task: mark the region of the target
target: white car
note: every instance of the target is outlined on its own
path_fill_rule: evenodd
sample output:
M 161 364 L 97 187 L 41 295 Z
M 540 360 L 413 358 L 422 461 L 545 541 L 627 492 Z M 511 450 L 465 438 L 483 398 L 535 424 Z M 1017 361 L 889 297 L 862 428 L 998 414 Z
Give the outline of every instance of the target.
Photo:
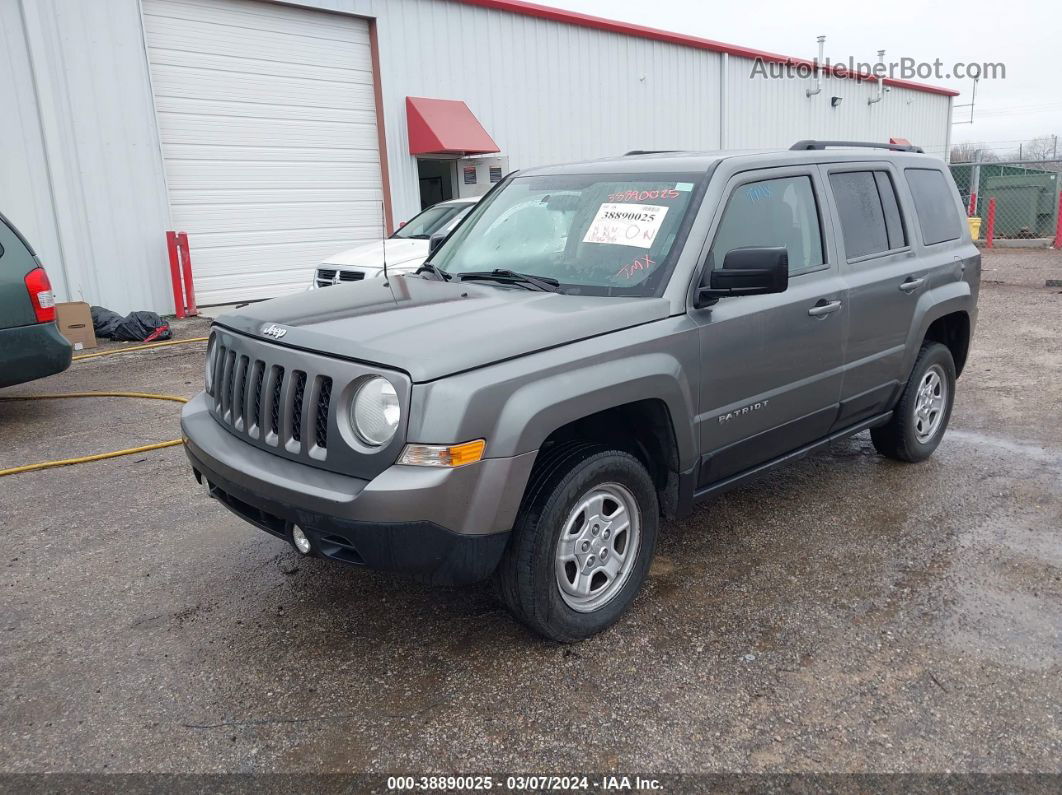
M 480 198 L 473 197 L 445 201 L 431 206 L 403 225 L 389 238 L 359 245 L 330 257 L 318 266 L 311 287 L 318 288 L 383 276 L 384 250 L 386 246 L 386 263 L 389 274 L 414 272 L 427 258 L 430 237 L 437 233 L 449 233 L 471 209 Z

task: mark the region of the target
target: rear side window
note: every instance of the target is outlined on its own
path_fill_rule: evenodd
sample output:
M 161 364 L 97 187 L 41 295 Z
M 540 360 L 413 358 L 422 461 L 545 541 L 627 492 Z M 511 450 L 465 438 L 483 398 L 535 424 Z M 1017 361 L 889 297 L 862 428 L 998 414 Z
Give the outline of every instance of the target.
M 733 249 L 751 247 L 786 247 L 788 254 L 790 276 L 824 265 L 819 213 L 810 176 L 791 177 L 758 181 L 741 185 L 732 193 L 720 222 L 711 251 L 713 267 L 722 267 L 726 254 Z
M 959 239 L 961 232 L 960 221 L 953 193 L 942 172 L 934 169 L 906 169 L 905 174 L 914 199 L 915 207 L 922 232 L 923 244 L 928 245 Z
M 840 217 L 846 255 L 850 259 L 881 253 L 889 249 L 888 235 L 881 201 L 873 171 L 832 173 L 829 177 Z

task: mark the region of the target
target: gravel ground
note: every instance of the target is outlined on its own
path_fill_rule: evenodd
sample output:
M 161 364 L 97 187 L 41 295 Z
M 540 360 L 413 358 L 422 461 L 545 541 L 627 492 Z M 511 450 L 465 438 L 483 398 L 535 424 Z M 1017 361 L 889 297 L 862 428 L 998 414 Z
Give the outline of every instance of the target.
M 1062 273 L 1062 253 L 986 252 L 979 327 L 948 435 L 931 461 L 908 467 L 880 458 L 865 433 L 703 506 L 689 520 L 665 526 L 649 584 L 625 620 L 599 637 L 570 648 L 543 642 L 513 623 L 485 586 L 436 590 L 397 578 L 306 559 L 200 496 L 181 448 L 0 479 L 0 536 L 8 542 L 0 603 L 1 771 L 392 772 L 608 771 L 634 773 L 748 771 L 1062 771 L 1062 295 L 1042 284 Z M 0 468 L 174 438 L 179 432 L 173 403 L 103 399 L 0 403 Z M 194 395 L 201 383 L 202 343 L 81 362 L 66 373 L 4 394 L 113 389 Z M 205 323 L 174 323 L 179 337 L 200 336 Z

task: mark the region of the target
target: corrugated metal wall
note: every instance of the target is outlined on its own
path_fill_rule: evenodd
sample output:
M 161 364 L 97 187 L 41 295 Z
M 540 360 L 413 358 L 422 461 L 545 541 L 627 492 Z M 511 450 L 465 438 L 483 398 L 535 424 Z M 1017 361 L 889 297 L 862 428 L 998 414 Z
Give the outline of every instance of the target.
M 717 148 L 719 140 L 720 57 L 713 53 L 440 0 L 299 0 L 300 4 L 377 17 L 393 205 L 396 219 L 407 218 L 421 208 L 415 160 L 409 155 L 405 108 L 406 95 L 464 100 L 508 158 L 511 169 L 617 154 L 635 148 Z
M 820 94 L 808 98 L 805 91 L 816 87 L 812 79 L 768 79 L 754 74 L 755 61 L 747 58 L 730 57 L 727 70 L 729 112 L 727 118 L 726 147 L 735 149 L 789 146 L 797 140 L 806 138 L 886 141 L 895 135 L 904 138 L 943 158 L 950 122 L 949 97 L 898 87 L 889 89 L 879 103 L 867 103 L 879 93 L 877 83 L 825 76 Z M 832 96 L 842 97 L 840 105 L 831 108 Z
M 4 108 L 3 121 L 0 125 L 0 209 L 32 242 L 38 254 L 48 267 L 53 285 L 57 290 L 66 291 L 53 201 L 31 63 L 25 35 L 21 9 L 15 0 L 0 0 L 0 108 Z
M 18 160 L 26 160 L 18 181 L 0 180 L 0 207 L 31 238 L 56 281 L 60 298 L 102 303 L 119 311 L 149 308 L 171 312 L 163 231 L 169 226 L 167 202 L 143 42 L 138 0 L 109 0 L 89 3 L 81 0 L 0 0 L 4 39 L 22 37 L 21 45 L 9 49 L 8 57 L 19 61 L 15 74 L 18 128 L 15 140 L 0 153 L 3 172 L 19 171 Z M 46 215 L 44 197 L 49 195 L 54 211 Z M 26 180 L 32 183 L 30 205 L 24 192 Z
M 813 81 L 752 78 L 748 59 L 440 0 L 297 0 L 304 6 L 377 18 L 392 199 L 396 219 L 407 218 L 419 209 L 416 165 L 408 150 L 404 102 L 407 95 L 465 100 L 515 167 L 615 154 L 631 148 L 734 148 L 781 147 L 805 137 L 876 139 L 900 135 L 939 155 L 945 154 L 950 126 L 950 97 L 896 87 L 874 106 L 865 103 L 877 86 L 852 80 L 827 80 L 822 94 L 809 99 L 804 93 Z M 58 278 L 62 298 L 83 298 L 123 311 L 137 307 L 172 312 L 163 237 L 169 214 L 138 0 L 0 0 L 0 39 L 14 79 L 0 89 L 14 123 L 0 131 L 0 207 L 28 232 L 47 259 L 60 261 L 67 278 Z M 726 124 L 720 111 L 724 61 L 726 65 Z M 845 98 L 838 109 L 828 107 L 833 94 Z

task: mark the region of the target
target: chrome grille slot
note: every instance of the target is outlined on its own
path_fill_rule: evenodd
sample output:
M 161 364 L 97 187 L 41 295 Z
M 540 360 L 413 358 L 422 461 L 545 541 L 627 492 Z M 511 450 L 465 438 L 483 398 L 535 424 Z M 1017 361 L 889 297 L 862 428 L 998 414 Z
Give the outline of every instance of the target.
M 223 419 L 227 422 L 231 422 L 232 418 L 231 414 L 234 370 L 234 366 L 236 355 L 234 351 L 228 350 L 225 355 L 221 386 L 221 394 Z
M 244 430 L 245 426 L 247 378 L 249 363 L 249 357 L 242 355 L 237 360 L 233 380 L 234 388 L 231 411 L 234 425 L 237 430 Z
M 281 408 L 282 388 L 285 372 L 283 367 L 273 365 L 270 371 L 269 381 L 267 393 L 269 421 L 267 426 L 268 432 L 266 439 L 267 443 L 275 445 L 279 439 Z
M 303 421 L 304 394 L 307 381 L 307 376 L 305 372 L 301 371 L 295 371 L 294 376 L 294 391 L 290 416 L 291 428 L 291 439 L 301 446 L 303 435 L 302 431 Z
M 255 361 L 253 368 L 251 394 L 249 398 L 251 423 L 249 429 L 252 438 L 259 438 L 262 425 L 262 395 L 265 366 L 263 361 Z
M 322 450 L 327 449 L 329 411 L 332 385 L 332 379 L 326 376 L 318 377 L 315 413 L 315 445 Z
M 215 408 L 220 407 L 220 403 L 222 387 L 222 376 L 225 360 L 227 356 L 227 350 L 223 345 L 218 344 L 215 349 L 212 364 L 212 396 L 215 402 Z

